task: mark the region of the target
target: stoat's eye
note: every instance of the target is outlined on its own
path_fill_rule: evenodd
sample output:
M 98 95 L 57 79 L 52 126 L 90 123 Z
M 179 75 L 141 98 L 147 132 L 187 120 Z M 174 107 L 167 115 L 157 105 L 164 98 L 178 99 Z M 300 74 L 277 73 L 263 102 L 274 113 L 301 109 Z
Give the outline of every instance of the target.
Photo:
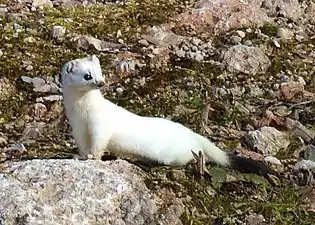
M 92 76 L 89 74 L 85 74 L 84 77 L 85 81 L 86 79 L 87 81 L 92 79 Z

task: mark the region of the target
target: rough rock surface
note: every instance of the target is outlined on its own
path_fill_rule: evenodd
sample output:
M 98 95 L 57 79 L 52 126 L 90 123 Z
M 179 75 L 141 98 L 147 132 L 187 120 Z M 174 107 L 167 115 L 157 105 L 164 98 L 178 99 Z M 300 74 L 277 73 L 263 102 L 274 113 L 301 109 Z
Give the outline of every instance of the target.
M 223 58 L 223 64 L 229 72 L 241 72 L 254 75 L 256 74 L 265 72 L 269 67 L 271 63 L 269 59 L 261 49 L 256 47 L 241 45 L 235 45 L 237 46 L 233 46 L 227 50 L 224 54 Z
M 35 225 L 39 224 L 52 225 L 91 224 L 104 225 L 109 224 L 113 225 L 152 224 L 181 224 L 178 218 L 182 212 L 181 203 L 176 203 L 175 198 L 172 207 L 168 207 L 163 213 L 159 211 L 161 200 L 149 191 L 143 182 L 143 177 L 138 169 L 125 161 L 119 160 L 102 162 L 90 160 L 86 161 L 68 160 L 31 160 L 21 162 L 11 163 L 0 175 L 0 218 L 1 224 L 11 225 L 12 224 L 25 224 Z
M 254 149 L 255 148 L 261 153 L 264 155 L 274 155 L 281 149 L 285 149 L 289 146 L 290 142 L 288 139 L 286 134 L 281 132 L 274 128 L 265 126 L 265 127 L 260 128 L 259 130 L 251 131 L 245 136 L 245 138 L 250 147 Z

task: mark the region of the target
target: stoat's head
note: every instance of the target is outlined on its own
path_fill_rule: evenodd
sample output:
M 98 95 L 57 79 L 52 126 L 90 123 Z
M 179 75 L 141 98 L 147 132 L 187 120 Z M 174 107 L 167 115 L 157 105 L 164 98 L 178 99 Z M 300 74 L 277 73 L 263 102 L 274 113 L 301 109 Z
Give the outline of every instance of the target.
M 63 65 L 60 72 L 61 76 L 61 82 L 64 89 L 69 88 L 78 90 L 83 91 L 88 91 L 93 89 L 97 89 L 105 84 L 105 80 L 102 74 L 100 62 L 96 55 L 92 55 L 85 58 L 76 59 L 68 62 Z

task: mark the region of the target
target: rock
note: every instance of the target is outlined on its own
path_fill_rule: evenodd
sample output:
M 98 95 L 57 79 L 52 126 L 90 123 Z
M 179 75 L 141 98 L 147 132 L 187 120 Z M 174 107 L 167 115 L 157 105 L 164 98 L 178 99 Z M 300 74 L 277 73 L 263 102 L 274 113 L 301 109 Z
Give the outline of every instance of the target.
M 0 15 L 8 12 L 8 9 L 6 5 L 0 5 Z
M 61 101 L 63 100 L 63 96 L 61 95 L 51 95 L 47 96 L 36 98 L 36 102 L 40 102 L 51 101 L 49 102 L 56 101 Z
M 280 44 L 277 40 L 273 39 L 275 40 L 272 40 L 273 44 L 278 48 L 282 47 L 281 46 Z
M 122 89 L 124 88 L 119 87 L 115 89 L 117 90 L 115 91 L 119 94 L 122 94 L 124 90 Z
M 185 57 L 185 53 L 187 53 L 182 49 L 177 49 L 175 52 L 175 53 L 177 56 L 177 57 L 181 58 Z
M 200 45 L 202 41 L 199 39 L 195 37 L 193 39 L 192 37 L 191 43 L 195 46 L 199 46 Z
M 304 159 L 300 161 L 295 164 L 294 169 L 295 170 L 297 171 L 302 169 L 306 170 L 310 170 L 315 168 L 315 163 L 314 161 L 306 160 L 305 161 Z
M 246 223 L 246 224 L 255 225 L 262 225 L 266 224 L 267 225 L 266 220 L 263 216 L 264 215 L 253 213 L 249 213 L 251 214 L 247 215 L 245 219 Z
M 297 137 L 301 137 L 304 141 L 309 142 L 315 137 L 315 133 L 309 129 L 304 126 L 303 124 L 296 120 L 294 120 L 290 118 L 285 118 L 285 124 L 284 122 L 286 128 L 290 131 L 293 136 Z
M 75 42 L 77 50 L 78 49 L 88 50 L 92 48 L 91 47 L 98 51 L 105 51 L 114 52 L 124 47 L 124 45 L 111 42 L 103 41 L 95 38 L 91 36 L 86 35 L 82 35 L 74 38 L 73 41 Z
M 262 96 L 265 94 L 264 90 L 262 89 L 257 85 L 253 84 L 249 84 L 248 86 L 249 90 L 249 96 L 253 97 L 257 97 Z
M 53 80 L 53 78 L 52 77 L 48 77 L 46 78 L 48 82 L 46 82 L 46 80 L 40 77 L 36 77 L 32 78 L 27 76 L 21 76 L 21 78 L 23 82 L 33 84 L 33 91 L 37 92 L 46 93 L 48 92 L 53 93 L 60 93 L 61 91 L 61 90 L 56 83 L 52 82 Z M 48 80 L 50 79 L 51 81 L 49 82 Z
M 43 115 L 47 112 L 47 108 L 44 104 L 40 103 L 35 103 L 33 107 L 34 107 L 34 114 L 35 118 L 39 118 L 43 117 Z
M 234 35 L 230 37 L 230 39 L 231 43 L 236 44 L 237 44 L 241 43 L 242 39 L 241 37 Z
M 157 26 L 149 27 L 143 36 L 141 37 L 150 43 L 162 47 L 167 47 L 173 45 L 175 46 L 184 41 L 186 39 L 182 36 L 177 35 L 172 32 L 167 28 L 163 25 L 159 26 Z
M 278 28 L 277 32 L 277 36 L 284 40 L 289 40 L 293 38 L 294 37 L 294 33 L 289 29 L 285 28 Z
M 233 72 L 242 72 L 248 74 L 253 74 L 253 75 L 266 72 L 269 67 L 271 63 L 269 59 L 261 49 L 256 47 L 251 47 L 244 45 L 240 44 L 232 47 L 227 50 L 223 55 L 223 60 L 222 64 L 228 71 Z
M 43 122 L 34 122 L 26 124 L 26 125 L 24 129 L 21 137 L 19 141 L 24 143 L 26 144 L 30 143 L 34 143 L 36 139 L 38 139 L 43 133 L 44 128 L 48 125 L 47 124 Z
M 53 225 L 101 224 L 124 225 L 156 224 L 175 225 L 181 225 L 180 216 L 183 212 L 183 206 L 180 200 L 168 195 L 168 205 L 164 205 L 163 196 L 160 198 L 155 195 L 145 186 L 144 179 L 144 175 L 134 166 L 122 160 L 108 161 L 103 162 L 94 160 L 28 160 L 30 161 L 14 162 L 9 164 L 3 173 L 0 173 L 0 214 L 6 225 L 16 224 L 10 221 L 20 221 L 23 217 L 23 224 L 28 225 L 46 224 Z
M 304 156 L 305 159 L 315 162 L 315 146 L 313 145 L 308 145 L 305 151 Z
M 258 130 L 253 131 L 249 131 L 245 136 L 245 140 L 249 146 L 253 149 L 257 149 L 259 153 L 260 153 L 267 156 L 272 155 L 272 156 L 276 155 L 278 151 L 283 149 L 286 150 L 290 143 L 290 141 L 285 133 L 281 132 L 274 128 L 265 126 L 266 127 L 262 127 Z
M 52 37 L 55 39 L 59 40 L 63 38 L 65 34 L 66 30 L 66 28 L 61 26 L 53 26 L 51 33 L 52 33 Z
M 185 28 L 189 28 L 190 33 L 195 35 L 198 34 L 211 37 L 227 32 L 234 29 L 238 29 L 244 27 L 252 27 L 252 25 L 262 26 L 264 23 L 272 21 L 265 9 L 261 7 L 262 4 L 260 0 L 254 0 L 249 2 L 245 2 L 240 0 L 232 0 L 228 1 L 222 0 L 213 1 L 207 0 L 200 0 L 195 3 L 193 8 L 191 8 L 176 16 L 174 20 L 169 24 L 171 28 L 180 29 L 184 30 Z
M 21 152 L 26 151 L 26 150 L 25 146 L 21 143 L 14 143 L 16 144 L 12 144 L 8 149 L 10 151 L 17 151 Z
M 142 39 L 138 41 L 138 43 L 144 46 L 149 46 L 149 44 L 147 40 L 143 39 Z
M 199 62 L 203 60 L 204 59 L 203 55 L 199 52 L 197 51 L 195 55 L 194 59 Z
M 246 33 L 240 30 L 237 30 L 236 32 L 241 38 L 245 38 L 246 34 Z
M 268 156 L 264 158 L 264 161 L 272 164 L 278 165 L 282 165 L 281 161 L 275 157 L 271 156 Z
M 49 0 L 32 0 L 32 8 L 45 7 L 43 6 L 48 7 L 52 7 L 53 5 L 53 3 Z
M 7 145 L 7 141 L 6 138 L 2 137 L 0 137 L 0 147 L 6 146 Z

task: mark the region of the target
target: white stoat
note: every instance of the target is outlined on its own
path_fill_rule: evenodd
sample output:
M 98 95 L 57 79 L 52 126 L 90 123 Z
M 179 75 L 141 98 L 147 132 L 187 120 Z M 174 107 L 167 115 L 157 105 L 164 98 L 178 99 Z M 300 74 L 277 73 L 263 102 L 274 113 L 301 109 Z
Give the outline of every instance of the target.
M 233 155 L 223 151 L 214 145 L 211 141 L 180 124 L 166 119 L 154 117 L 144 117 L 137 115 L 122 108 L 105 99 L 98 88 L 106 83 L 102 73 L 100 63 L 98 58 L 94 55 L 88 57 L 73 60 L 64 64 L 61 70 L 61 75 L 63 90 L 64 103 L 67 117 L 72 127 L 73 135 L 78 146 L 78 153 L 82 156 L 93 155 L 95 159 L 100 159 L 105 151 L 116 153 L 129 153 L 154 160 L 167 165 L 184 165 L 193 159 L 192 150 L 196 152 L 202 150 L 207 160 L 211 160 L 221 165 L 230 167 L 241 171 L 261 173 L 265 174 L 270 173 L 274 174 L 274 171 L 269 168 L 262 163 Z

